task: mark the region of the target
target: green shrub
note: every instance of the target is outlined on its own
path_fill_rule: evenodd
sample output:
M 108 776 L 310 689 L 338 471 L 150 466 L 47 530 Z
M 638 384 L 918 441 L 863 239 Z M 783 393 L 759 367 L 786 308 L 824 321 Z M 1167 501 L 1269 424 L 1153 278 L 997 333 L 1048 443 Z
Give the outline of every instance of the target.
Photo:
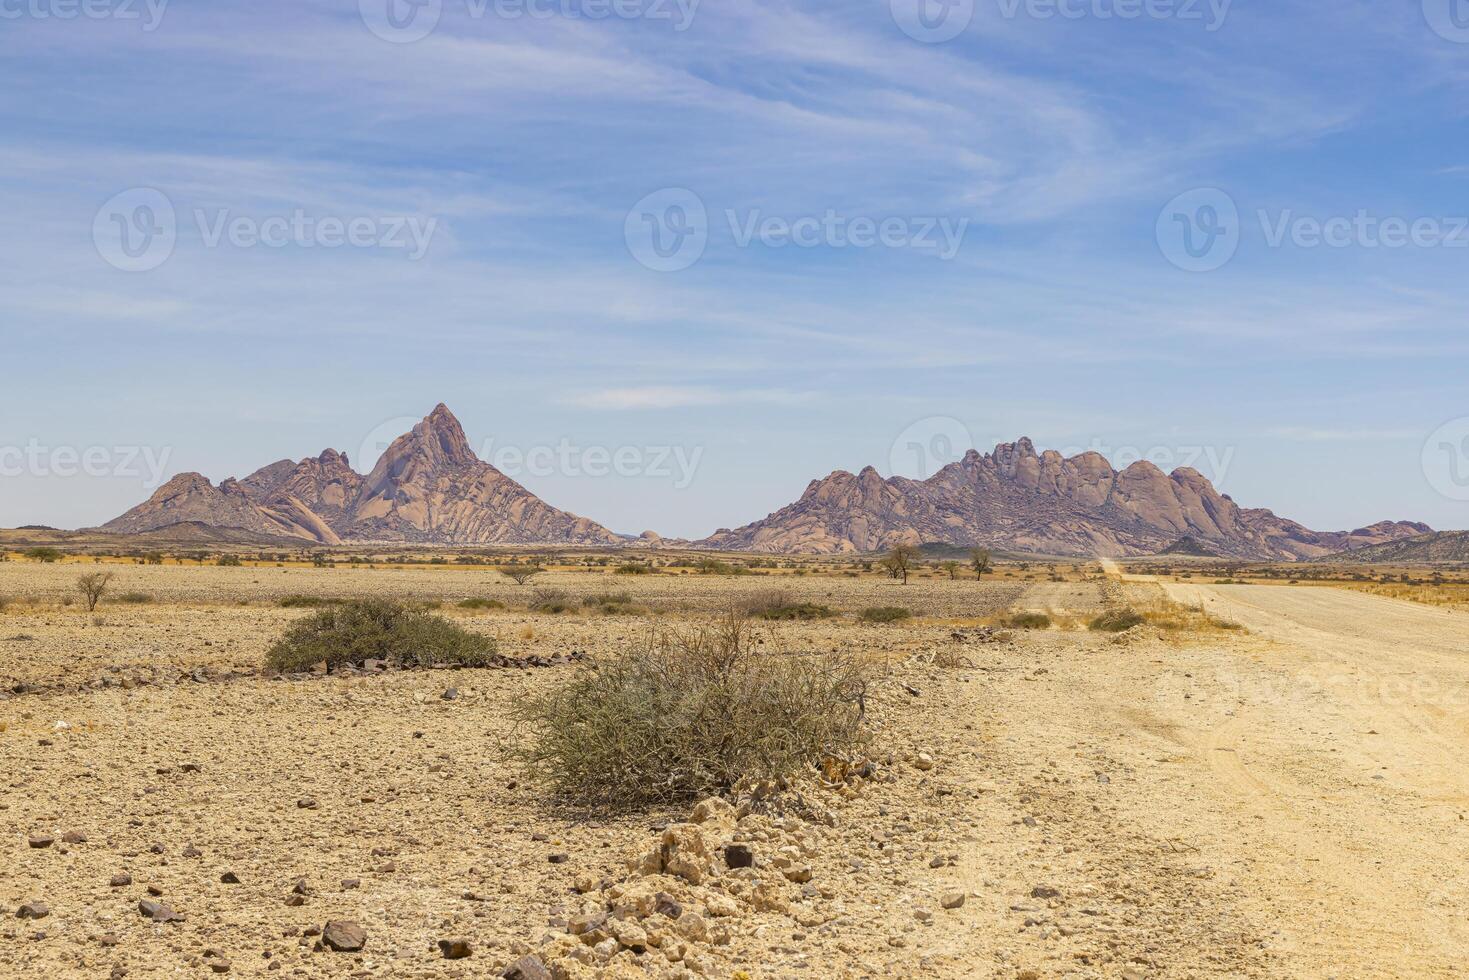
M 154 597 L 148 593 L 137 591 L 131 591 L 119 594 L 115 598 L 116 602 L 127 604 L 148 604 L 154 602 Z
M 567 596 L 565 592 L 555 589 L 536 589 L 529 607 L 531 611 L 541 613 L 555 615 L 575 611 L 576 606 Z
M 530 698 L 517 711 L 531 738 L 517 753 L 528 772 L 564 800 L 601 811 L 676 803 L 730 790 L 741 779 L 768 779 L 814 769 L 828 759 L 851 759 L 864 749 L 868 734 L 864 721 L 866 674 L 855 662 L 835 654 L 796 655 L 766 650 L 752 641 L 747 617 L 733 612 L 714 625 L 688 633 L 654 632 L 648 642 L 617 658 L 600 661 L 549 692 Z
M 462 600 L 457 604 L 458 608 L 473 610 L 486 610 L 491 609 L 502 610 L 506 608 L 506 604 L 498 600 L 476 597 Z
M 650 565 L 638 563 L 626 563 L 616 567 L 613 573 L 623 575 L 637 575 L 654 574 L 656 570 Z
M 23 552 L 24 556 L 32 560 L 44 563 L 55 563 L 63 557 L 63 553 L 57 549 L 48 547 L 35 547 L 27 550 Z
M 1015 629 L 1048 629 L 1053 624 L 1050 616 L 1044 613 L 1031 611 L 1013 613 L 1002 622 L 1004 626 Z
M 298 595 L 286 595 L 277 601 L 280 608 L 313 608 L 331 605 L 337 605 L 346 601 L 340 598 L 311 595 Z
M 836 613 L 828 606 L 807 602 L 774 607 L 763 610 L 756 614 L 760 619 L 776 621 L 807 621 L 834 617 Z
M 1131 609 L 1124 608 L 1108 611 L 1090 621 L 1088 625 L 1090 630 L 1097 631 L 1119 633 L 1142 624 L 1146 621 L 1142 615 Z
M 242 567 L 242 561 L 238 556 L 230 555 L 225 555 L 217 558 L 216 565 L 220 567 Z
M 605 594 L 598 596 L 587 596 L 582 601 L 583 606 L 597 611 L 605 615 L 617 615 L 640 616 L 647 615 L 648 610 L 641 606 L 634 603 L 633 598 L 627 592 Z
M 489 663 L 496 653 L 495 639 L 475 634 L 433 614 L 392 601 L 371 599 L 351 601 L 318 611 L 291 626 L 267 653 L 267 667 L 283 672 L 302 671 L 324 661 L 330 667 L 346 664 L 359 665 L 372 658 L 400 667 L 425 667 L 437 664 L 480 666 Z
M 864 623 L 892 623 L 911 619 L 913 614 L 909 609 L 901 607 L 869 607 L 862 611 L 859 618 Z

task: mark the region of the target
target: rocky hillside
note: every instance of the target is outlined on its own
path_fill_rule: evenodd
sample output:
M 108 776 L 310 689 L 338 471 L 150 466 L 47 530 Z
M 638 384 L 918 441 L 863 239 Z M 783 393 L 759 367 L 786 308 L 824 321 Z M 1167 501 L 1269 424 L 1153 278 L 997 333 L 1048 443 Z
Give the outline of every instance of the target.
M 1429 533 L 1347 552 L 1337 556 L 1333 556 L 1333 560 L 1381 564 L 1406 563 L 1469 562 L 1469 531 L 1449 531 Z
M 331 545 L 355 541 L 456 544 L 535 543 L 610 545 L 622 543 L 622 538 L 594 522 L 554 508 L 475 455 L 458 420 L 442 403 L 410 432 L 395 441 L 366 478 L 353 470 L 347 457 L 333 449 L 299 462 L 280 460 L 240 480 L 229 479 L 216 486 L 197 472 L 179 475 L 155 493 L 151 499 L 105 525 L 102 530 L 133 535 L 188 522 Z
M 783 553 L 873 552 L 899 543 L 945 542 L 1060 555 L 1109 556 L 1156 554 L 1188 536 L 1221 555 L 1276 560 L 1312 558 L 1425 533 L 1426 525 L 1388 522 L 1350 532 L 1316 532 L 1262 509 L 1242 509 L 1194 469 L 1182 468 L 1168 475 L 1149 462 L 1137 462 L 1119 472 L 1101 455 L 1091 452 L 1067 459 L 1055 452 L 1038 453 L 1028 438 L 983 455 L 973 451 L 927 480 L 885 479 L 870 467 L 857 474 L 841 471 L 811 483 L 799 500 L 763 519 L 736 530 L 723 529 L 700 543 L 703 547 Z

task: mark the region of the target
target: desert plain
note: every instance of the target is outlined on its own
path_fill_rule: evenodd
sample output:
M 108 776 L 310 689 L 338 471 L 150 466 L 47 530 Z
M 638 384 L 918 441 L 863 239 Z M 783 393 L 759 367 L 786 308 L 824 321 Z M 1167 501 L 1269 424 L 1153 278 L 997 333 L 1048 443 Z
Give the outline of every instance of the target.
M 760 575 L 618 574 L 608 565 L 558 566 L 519 586 L 491 567 L 358 565 L 41 562 L 14 559 L 0 564 L 0 976 L 609 977 L 1451 977 L 1469 963 L 1469 770 L 1469 612 L 1453 598 L 1433 603 L 1329 583 L 1090 563 L 1002 565 L 981 580 L 925 567 L 907 585 L 857 565 L 794 561 Z M 823 780 L 799 773 L 767 807 L 748 797 L 603 814 L 554 797 L 517 758 L 519 703 L 645 641 L 650 630 L 690 628 L 772 591 L 831 611 L 824 619 L 756 622 L 762 643 L 785 652 L 840 651 L 869 665 L 872 756 L 860 779 Z M 495 636 L 507 667 L 269 676 L 265 652 L 291 623 L 312 613 L 298 598 L 387 597 L 423 605 L 474 632 Z M 74 582 L 98 568 L 115 574 L 97 610 L 86 612 Z M 1088 628 L 1099 615 L 1137 609 L 1145 621 L 1120 633 Z M 913 617 L 885 624 L 861 619 L 870 607 L 906 607 Z M 732 868 L 731 845 L 750 856 L 752 867 Z

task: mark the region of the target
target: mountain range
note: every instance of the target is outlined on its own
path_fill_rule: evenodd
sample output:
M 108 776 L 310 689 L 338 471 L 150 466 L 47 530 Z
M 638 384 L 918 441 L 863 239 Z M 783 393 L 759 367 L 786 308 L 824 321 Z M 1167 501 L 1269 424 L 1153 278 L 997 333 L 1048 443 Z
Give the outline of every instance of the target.
M 282 459 L 238 480 L 228 478 L 216 486 L 198 472 L 175 476 L 144 503 L 102 526 L 102 530 L 118 533 L 143 533 L 183 522 L 198 522 L 330 545 L 362 541 L 425 544 L 520 544 L 619 545 L 626 540 L 593 521 L 556 509 L 474 454 L 458 420 L 442 403 L 408 433 L 396 439 L 365 477 L 353 470 L 347 456 L 332 449 L 298 462 Z
M 1183 467 L 1168 475 L 1149 462 L 1136 462 L 1120 472 L 1094 451 L 1066 459 L 1056 452 L 1038 453 L 1029 439 L 1021 439 L 982 455 L 974 450 L 925 481 L 883 477 L 870 467 L 857 474 L 841 471 L 811 483 L 798 501 L 742 528 L 720 530 L 702 541 L 665 541 L 667 545 L 737 551 L 834 554 L 878 551 L 896 544 L 948 543 L 1054 555 L 1119 556 L 1160 553 L 1184 541 L 1221 556 L 1275 560 L 1310 559 L 1430 533 L 1424 524 L 1386 521 L 1350 532 L 1317 532 L 1263 509 L 1242 509 L 1195 470 Z M 474 454 L 458 420 L 442 403 L 409 432 L 395 440 L 366 476 L 356 473 L 346 456 L 332 449 L 298 462 L 283 459 L 240 479 L 226 479 L 217 486 L 199 473 L 182 473 L 160 488 L 149 500 L 103 526 L 104 531 L 134 535 L 189 523 L 334 546 L 343 543 L 627 545 L 631 540 L 585 518 L 556 509 Z M 644 541 L 663 540 L 648 531 Z

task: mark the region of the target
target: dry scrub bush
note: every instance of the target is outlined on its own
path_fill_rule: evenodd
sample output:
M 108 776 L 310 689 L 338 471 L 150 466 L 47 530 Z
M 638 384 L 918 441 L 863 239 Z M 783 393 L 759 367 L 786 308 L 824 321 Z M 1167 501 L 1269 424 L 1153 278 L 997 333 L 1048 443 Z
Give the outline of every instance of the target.
M 520 566 L 510 565 L 496 569 L 502 574 L 509 578 L 518 585 L 524 585 L 532 578 L 544 572 L 543 567 L 532 565 L 524 565 Z
M 1088 628 L 1093 631 L 1119 633 L 1140 625 L 1145 622 L 1144 616 L 1130 608 L 1121 608 L 1108 611 L 1092 619 L 1088 624 Z
M 530 738 L 516 751 L 528 771 L 566 802 L 600 811 L 620 811 L 658 804 L 670 804 L 728 791 L 741 780 L 775 778 L 815 769 L 828 759 L 854 757 L 866 743 L 865 709 L 866 673 L 855 661 L 838 655 L 798 655 L 767 650 L 755 641 L 748 616 L 733 610 L 711 625 L 688 633 L 654 629 L 644 643 L 619 657 L 596 662 L 562 685 L 525 703 L 517 713 Z
M 76 587 L 83 599 L 89 612 L 95 611 L 100 600 L 114 576 L 110 573 L 91 573 L 80 576 L 77 580 Z
M 1013 614 L 1003 619 L 1002 625 L 1015 629 L 1049 629 L 1052 624 L 1052 619 L 1048 614 L 1034 611 L 1026 611 Z
M 267 653 L 267 667 L 284 672 L 302 671 L 324 661 L 330 668 L 343 664 L 360 665 L 371 658 L 401 667 L 427 667 L 437 663 L 479 667 L 490 662 L 497 650 L 494 638 L 472 633 L 438 616 L 394 601 L 358 600 L 323 609 L 295 623 Z
M 881 624 L 901 622 L 912 618 L 913 613 L 909 609 L 902 607 L 869 607 L 862 611 L 859 617 L 861 622 Z

